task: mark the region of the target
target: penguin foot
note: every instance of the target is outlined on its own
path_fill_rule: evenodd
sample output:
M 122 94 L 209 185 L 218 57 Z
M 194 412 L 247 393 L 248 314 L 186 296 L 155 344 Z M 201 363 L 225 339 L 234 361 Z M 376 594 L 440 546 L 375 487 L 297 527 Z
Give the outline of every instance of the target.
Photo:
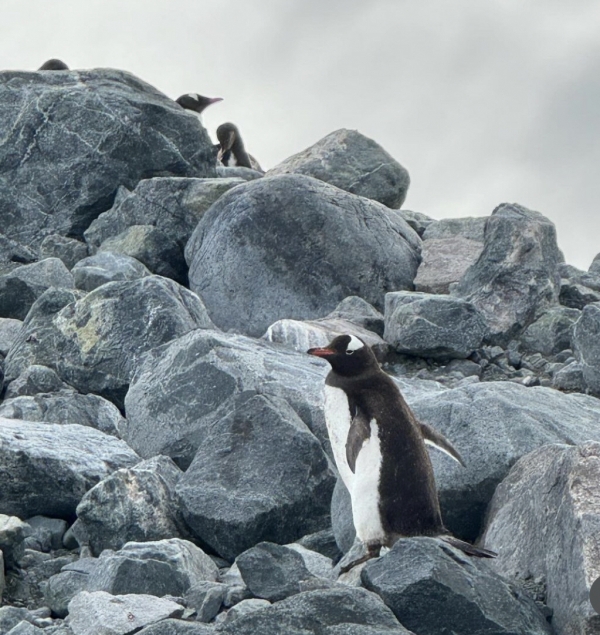
M 476 547 L 451 535 L 440 536 L 440 538 L 450 545 L 458 549 L 469 556 L 485 558 L 495 558 L 498 554 L 492 551 L 485 549 Z
M 381 544 L 372 544 L 368 545 L 357 541 L 353 546 L 341 560 L 336 567 L 340 574 L 346 573 L 356 566 L 371 559 L 379 557 L 382 546 Z

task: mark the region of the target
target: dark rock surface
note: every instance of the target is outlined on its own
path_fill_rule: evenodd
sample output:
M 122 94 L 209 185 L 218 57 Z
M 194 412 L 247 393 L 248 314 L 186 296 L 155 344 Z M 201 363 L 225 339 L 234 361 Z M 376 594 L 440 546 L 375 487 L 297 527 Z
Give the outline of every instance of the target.
M 61 260 L 70 271 L 76 263 L 88 256 L 88 246 L 83 242 L 57 234 L 51 234 L 44 239 L 40 246 L 40 254 L 42 258 L 57 258 Z
M 139 261 L 129 256 L 106 251 L 102 251 L 78 262 L 72 269 L 75 285 L 79 289 L 89 292 L 106 283 L 120 281 L 131 281 L 151 275 L 150 271 Z
M 484 318 L 474 305 L 461 299 L 414 292 L 393 292 L 385 295 L 385 325 L 384 338 L 399 352 L 429 358 L 466 358 L 481 346 L 488 329 Z
M 63 537 L 67 529 L 67 522 L 62 519 L 51 518 L 37 515 L 27 519 L 27 524 L 29 527 L 26 531 L 26 537 L 24 543 L 27 548 L 37 550 L 43 552 L 49 552 L 58 550 L 62 548 Z
M 217 422 L 235 411 L 236 400 L 244 392 L 263 394 L 284 399 L 326 447 L 328 443 L 322 408 L 323 381 L 327 371 L 324 363 L 310 356 L 244 336 L 208 330 L 196 330 L 147 355 L 138 368 L 126 398 L 127 423 L 121 433 L 129 445 L 145 458 L 161 454 L 169 455 L 185 468 L 191 462 L 206 433 Z
M 307 149 L 290 157 L 267 172 L 267 176 L 287 174 L 300 174 L 313 177 L 354 194 L 372 199 L 392 208 L 400 208 L 405 200 L 410 181 L 408 172 L 380 146 L 376 142 L 354 130 L 341 129 L 331 133 Z
M 496 208 L 486 222 L 484 248 L 476 263 L 469 268 L 452 293 L 473 303 L 483 314 L 491 330 L 490 340 L 494 343 L 506 343 L 521 332 L 540 315 L 543 310 L 558 303 L 559 285 L 558 265 L 564 260 L 556 242 L 556 233 L 554 225 L 542 215 L 515 204 L 503 204 Z
M 518 591 L 489 568 L 487 564 L 476 558 L 471 558 L 435 539 L 423 537 L 399 540 L 388 554 L 367 564 L 361 575 L 364 586 L 379 595 L 403 625 L 419 634 L 444 635 L 451 633 L 509 635 L 552 635 L 550 627 L 532 599 Z
M 0 318 L 0 355 L 5 357 L 13 344 L 15 342 L 19 332 L 22 328 L 23 322 L 20 320 L 9 318 Z
M 96 556 L 104 549 L 118 549 L 132 541 L 155 541 L 181 535 L 175 500 L 175 487 L 182 473 L 169 457 L 159 456 L 139 463 L 133 467 L 120 469 L 110 474 L 86 493 L 77 507 L 77 524 L 79 531 L 83 530 L 87 538 L 87 543 Z
M 597 485 L 600 479 L 600 443 L 588 442 L 576 447 L 561 445 L 548 445 L 532 452 L 516 463 L 504 481 L 499 485 L 489 508 L 483 542 L 499 552 L 499 556 L 492 564 L 495 570 L 509 578 L 524 580 L 541 577 L 545 580 L 548 606 L 553 610 L 552 623 L 558 634 L 597 633 L 600 626 L 600 620 L 589 602 L 590 586 L 598 576 L 598 528 L 600 524 L 600 500 L 597 493 Z
M 141 355 L 146 351 L 197 328 L 209 328 L 213 326 L 199 297 L 170 280 L 157 276 L 151 276 L 128 282 L 114 282 L 98 288 L 80 300 L 68 304 L 53 314 L 42 310 L 42 305 L 29 315 L 19 339 L 10 351 L 6 363 L 6 379 L 13 378 L 32 363 L 40 363 L 54 368 L 60 377 L 82 392 L 94 392 L 121 406 L 131 377 Z M 47 332 L 44 338 L 33 342 L 30 336 L 37 334 L 39 321 L 42 330 Z
M 140 458 L 123 442 L 91 428 L 75 425 L 60 425 L 0 419 L 0 505 L 0 513 L 26 518 L 38 514 L 61 518 L 72 518 L 77 505 L 86 491 L 115 469 L 134 465 Z
M 525 330 L 520 339 L 526 350 L 542 353 L 548 357 L 571 347 L 573 326 L 581 314 L 578 310 L 565 307 L 554 307 L 545 312 Z
M 5 220 L 2 232 L 25 245 L 39 246 L 47 234 L 79 237 L 94 218 L 110 207 L 118 186 L 134 187 L 141 178 L 166 175 L 203 177 L 214 176 L 214 149 L 206 132 L 192 114 L 186 112 L 157 90 L 128 73 L 111 69 L 97 69 L 59 73 L 2 71 L 0 86 L 0 102 L 4 104 L 1 125 L 4 142 L 0 147 L 0 163 L 3 167 L 0 183 L 0 214 Z
M 334 484 L 334 478 L 329 461 L 319 443 L 288 404 L 279 398 L 245 394 L 236 401 L 235 410 L 214 425 L 203 430 L 202 442 L 192 463 L 177 485 L 184 517 L 195 538 L 226 559 L 231 559 L 260 541 L 291 542 L 304 535 L 327 527 L 329 523 L 329 501 Z
M 298 175 L 283 175 L 277 177 L 260 179 L 240 186 L 222 196 L 202 218 L 186 247 L 186 259 L 190 267 L 190 288 L 201 295 L 213 320 L 220 328 L 237 330 L 255 336 L 261 336 L 269 325 L 281 318 L 306 319 L 321 317 L 349 295 L 357 295 L 381 309 L 386 291 L 410 289 L 419 263 L 420 239 L 399 214 L 379 204 L 341 191 L 309 177 Z
M 391 612 L 376 595 L 363 589 L 353 588 L 336 588 L 327 590 L 311 591 L 297 594 L 272 606 L 239 618 L 221 628 L 220 632 L 230 635 L 282 635 L 308 635 L 312 633 L 320 633 L 327 635 L 410 635 L 409 631 L 402 627 Z
M 73 276 L 58 258 L 48 258 L 39 262 L 19 266 L 8 273 L 0 276 L 0 317 L 24 320 L 30 308 L 37 298 L 50 287 L 65 288 L 74 288 Z
M 600 329 L 600 303 L 593 303 L 584 307 L 580 317 L 574 325 L 572 337 L 574 352 L 581 367 L 586 388 L 596 396 L 600 396 L 600 340 L 598 336 Z
M 331 313 L 326 316 L 328 318 L 341 318 L 375 333 L 380 336 L 383 336 L 384 328 L 384 315 L 367 302 L 358 296 L 349 296 L 341 301 Z
M 53 615 L 59 618 L 65 618 L 68 614 L 68 603 L 80 592 L 88 589 L 90 575 L 98 565 L 99 560 L 95 558 L 81 558 L 75 562 L 65 565 L 60 572 L 50 577 L 47 582 L 44 591 L 44 599 L 47 605 L 51 610 Z
M 54 393 L 69 388 L 58 376 L 54 370 L 42 365 L 33 364 L 25 369 L 19 376 L 10 383 L 5 393 L 5 398 L 10 399 L 21 396 L 32 396 L 41 393 Z

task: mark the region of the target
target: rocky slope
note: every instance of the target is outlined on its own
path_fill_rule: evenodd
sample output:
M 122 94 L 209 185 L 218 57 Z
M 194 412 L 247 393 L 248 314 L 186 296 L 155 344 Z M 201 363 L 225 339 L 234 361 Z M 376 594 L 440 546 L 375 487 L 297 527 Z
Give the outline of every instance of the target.
M 373 141 L 353 131 L 339 130 L 261 176 L 216 167 L 214 146 L 196 118 L 147 84 L 122 71 L 0 72 L 0 556 L 0 635 L 251 634 L 580 635 L 600 634 L 600 620 L 588 600 L 590 586 L 600 575 L 600 342 L 600 258 L 584 273 L 564 263 L 551 221 L 517 204 L 501 204 L 487 218 L 439 220 L 400 208 L 409 188 L 408 172 Z M 465 458 L 466 469 L 431 451 L 445 522 L 455 534 L 499 552 L 495 561 L 472 560 L 433 538 L 401 539 L 388 553 L 339 577 L 335 565 L 355 540 L 348 495 L 336 475 L 321 409 L 326 364 L 304 352 L 340 333 L 354 333 L 370 344 L 420 419 L 447 435 Z

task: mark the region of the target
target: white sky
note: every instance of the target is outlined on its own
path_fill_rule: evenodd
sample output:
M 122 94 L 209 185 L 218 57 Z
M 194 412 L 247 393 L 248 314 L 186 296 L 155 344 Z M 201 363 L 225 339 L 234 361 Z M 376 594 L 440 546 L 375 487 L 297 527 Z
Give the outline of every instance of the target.
M 585 0 L 293 0 L 1 0 L 0 63 L 4 69 L 37 69 L 47 58 L 60 57 L 72 68 L 115 67 L 130 71 L 173 98 L 190 91 L 226 99 L 205 111 L 204 122 L 213 137 L 218 124 L 232 120 L 240 129 L 250 151 L 266 169 L 340 127 L 356 129 L 377 141 L 410 171 L 412 184 L 404 207 L 438 218 L 489 214 L 500 202 L 517 202 L 547 215 L 557 226 L 559 243 L 569 263 L 586 269 L 600 248 L 600 1 Z

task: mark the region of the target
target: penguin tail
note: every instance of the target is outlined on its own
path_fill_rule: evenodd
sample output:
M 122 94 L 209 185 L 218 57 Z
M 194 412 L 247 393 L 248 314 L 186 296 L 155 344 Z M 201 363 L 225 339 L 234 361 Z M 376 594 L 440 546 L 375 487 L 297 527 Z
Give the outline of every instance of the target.
M 458 549 L 469 556 L 484 558 L 495 558 L 498 554 L 492 551 L 482 548 L 477 547 L 450 535 L 439 536 L 440 538 L 450 545 Z

